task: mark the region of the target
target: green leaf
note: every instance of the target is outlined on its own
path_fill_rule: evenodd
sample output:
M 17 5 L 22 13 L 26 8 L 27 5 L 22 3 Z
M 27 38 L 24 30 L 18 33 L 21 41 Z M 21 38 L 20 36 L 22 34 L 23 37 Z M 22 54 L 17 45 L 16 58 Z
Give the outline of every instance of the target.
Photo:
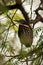
M 20 57 L 19 55 L 18 59 L 25 59 L 23 58 L 27 57 L 27 51 L 22 50 L 24 51 L 21 52 L 20 50 Z
M 4 7 L 1 3 L 0 6 L 0 14 L 1 14 L 8 11 L 8 10 L 5 5 Z
M 19 27 L 15 26 L 10 27 L 14 30 L 15 30 L 16 33 L 18 33 L 18 28 Z
M 13 46 L 10 45 L 9 48 L 10 53 L 14 54 L 14 50 L 15 51 L 13 47 Z
M 14 19 L 18 20 L 23 19 L 25 18 L 20 14 L 17 13 L 14 17 Z

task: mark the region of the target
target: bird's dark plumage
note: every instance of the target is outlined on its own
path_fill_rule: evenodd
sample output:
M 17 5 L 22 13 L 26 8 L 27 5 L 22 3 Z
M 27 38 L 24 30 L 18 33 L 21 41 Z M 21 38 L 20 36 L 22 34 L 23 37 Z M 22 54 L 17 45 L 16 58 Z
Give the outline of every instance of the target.
M 33 32 L 32 28 L 31 28 L 27 25 L 25 23 L 27 21 L 23 21 L 25 22 L 21 21 L 19 22 L 24 22 L 22 23 L 25 25 L 19 25 L 18 35 L 22 44 L 23 44 L 27 47 L 30 47 L 33 41 Z

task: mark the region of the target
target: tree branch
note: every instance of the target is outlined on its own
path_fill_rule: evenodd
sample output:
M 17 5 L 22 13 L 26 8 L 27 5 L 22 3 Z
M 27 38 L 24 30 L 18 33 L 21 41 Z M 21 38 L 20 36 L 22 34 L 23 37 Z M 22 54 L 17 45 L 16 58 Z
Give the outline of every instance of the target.
M 27 13 L 22 5 L 23 4 L 17 4 L 13 5 L 9 5 L 5 7 L 9 9 L 7 10 L 18 9 L 22 12 L 22 13 L 24 17 L 28 24 L 32 24 L 30 23 L 35 24 L 40 21 L 43 22 L 43 18 L 41 16 L 38 12 L 39 10 L 43 10 L 42 6 L 41 8 L 39 4 L 39 6 L 35 11 L 36 15 L 37 15 L 35 19 L 36 20 L 29 20 L 28 14 Z M 43 0 L 41 0 L 41 1 L 42 1 Z

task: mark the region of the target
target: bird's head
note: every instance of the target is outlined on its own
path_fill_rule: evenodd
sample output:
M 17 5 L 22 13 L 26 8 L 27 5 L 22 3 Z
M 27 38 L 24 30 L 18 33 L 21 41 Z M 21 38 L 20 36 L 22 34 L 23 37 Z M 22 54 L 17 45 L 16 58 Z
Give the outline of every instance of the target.
M 20 19 L 22 20 L 16 21 L 21 24 L 25 24 L 28 25 L 28 22 L 26 20 Z

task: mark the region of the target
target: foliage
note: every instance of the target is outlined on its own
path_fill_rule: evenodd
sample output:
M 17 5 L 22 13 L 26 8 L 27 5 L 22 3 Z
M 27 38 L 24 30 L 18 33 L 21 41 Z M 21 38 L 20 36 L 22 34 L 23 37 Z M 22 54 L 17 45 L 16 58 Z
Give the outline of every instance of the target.
M 3 6 L 3 4 L 4 2 L 3 2 L 4 0 L 0 0 L 1 3 L 2 3 L 2 4 L 0 4 L 0 17 L 4 17 L 2 19 L 0 18 L 0 65 L 19 65 L 20 64 L 20 65 L 24 63 L 25 64 L 26 61 L 26 64 L 30 62 L 30 65 L 41 65 L 43 60 L 43 26 L 40 27 L 38 27 L 34 29 L 33 27 L 33 38 L 35 38 L 35 37 L 37 38 L 38 35 L 39 35 L 39 33 L 41 32 L 40 36 L 40 35 L 38 40 L 36 44 L 36 45 L 31 45 L 31 47 L 27 48 L 25 47 L 25 45 L 23 46 L 23 48 L 21 49 L 21 45 L 20 44 L 22 44 L 20 43 L 20 44 L 18 44 L 20 42 L 17 40 L 18 39 L 18 29 L 19 29 L 19 24 L 21 24 L 18 22 L 17 21 L 21 19 L 25 19 L 25 17 L 21 13 L 17 13 L 18 12 L 18 9 L 10 10 L 9 12 L 8 9 L 6 8 L 6 6 Z M 12 5 L 15 4 L 15 1 L 14 0 L 5 0 L 6 5 Z M 25 0 L 25 2 L 27 2 L 28 3 L 28 0 Z M 5 20 L 4 18 L 6 18 Z M 34 44 L 35 44 L 35 41 Z M 29 1 L 30 1 L 30 0 Z M 4 13 L 3 12 L 4 12 Z M 3 19 L 4 19 L 4 20 Z M 17 46 L 18 45 L 18 46 Z

